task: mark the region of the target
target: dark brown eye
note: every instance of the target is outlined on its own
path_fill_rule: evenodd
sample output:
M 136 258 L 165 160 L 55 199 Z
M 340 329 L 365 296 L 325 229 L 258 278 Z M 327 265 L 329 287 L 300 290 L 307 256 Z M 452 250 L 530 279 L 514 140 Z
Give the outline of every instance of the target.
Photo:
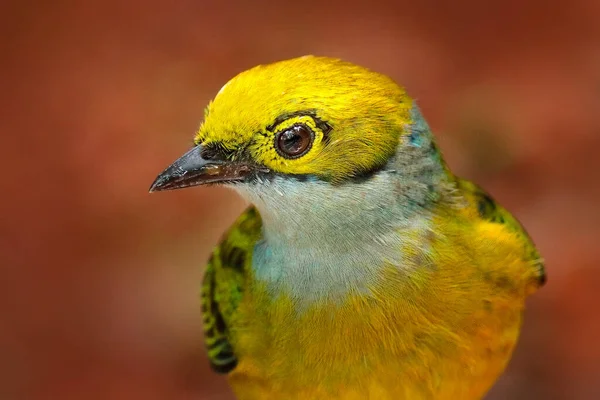
M 311 129 L 304 125 L 298 124 L 300 125 L 295 125 L 280 133 L 276 137 L 276 148 L 279 154 L 286 158 L 291 159 L 297 158 L 307 153 L 311 146 L 314 138 L 314 135 Z

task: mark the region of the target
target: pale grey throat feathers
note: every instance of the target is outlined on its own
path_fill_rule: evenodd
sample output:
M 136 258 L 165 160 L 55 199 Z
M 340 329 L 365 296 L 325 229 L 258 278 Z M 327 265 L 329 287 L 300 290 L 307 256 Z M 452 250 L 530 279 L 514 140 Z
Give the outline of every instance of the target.
M 369 288 L 382 278 L 383 267 L 392 265 L 400 269 L 415 268 L 401 252 L 402 244 L 409 240 L 419 241 L 420 235 L 427 236 L 430 228 L 431 215 L 426 206 L 438 190 L 432 190 L 444 179 L 445 173 L 438 153 L 433 144 L 433 136 L 416 105 L 412 111 L 412 123 L 408 128 L 410 135 L 403 135 L 396 154 L 383 169 L 367 180 L 334 186 L 329 183 L 318 180 L 299 181 L 281 176 L 267 181 L 236 185 L 235 189 L 258 208 L 263 220 L 263 240 L 256 245 L 252 261 L 255 278 L 266 283 L 273 296 L 284 294 L 291 297 L 301 308 L 321 299 L 343 300 L 350 293 L 369 293 Z M 404 235 L 409 229 L 412 235 Z

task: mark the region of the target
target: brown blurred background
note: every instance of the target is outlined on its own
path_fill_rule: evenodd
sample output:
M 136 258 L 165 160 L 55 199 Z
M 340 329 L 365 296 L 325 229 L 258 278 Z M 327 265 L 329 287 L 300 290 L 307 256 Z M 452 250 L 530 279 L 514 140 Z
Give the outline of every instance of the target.
M 407 1 L 330 2 L 204 1 L 46 1 L 2 1 L 0 15 L 0 400 L 66 399 L 232 399 L 224 379 L 209 372 L 201 338 L 198 292 L 204 260 L 222 232 L 244 205 L 233 193 L 213 187 L 150 195 L 146 191 L 157 173 L 189 147 L 206 103 L 230 77 L 251 66 L 310 53 L 340 57 L 391 75 L 417 98 L 454 170 L 479 182 L 523 221 L 546 259 L 550 282 L 529 301 L 523 337 L 508 371 L 487 398 L 493 399 L 600 399 L 600 211 L 600 4 L 599 0 Z

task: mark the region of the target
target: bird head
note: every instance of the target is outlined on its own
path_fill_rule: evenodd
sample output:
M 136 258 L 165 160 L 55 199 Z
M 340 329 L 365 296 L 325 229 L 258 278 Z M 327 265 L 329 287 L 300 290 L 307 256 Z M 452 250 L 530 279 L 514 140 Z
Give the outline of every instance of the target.
M 365 181 L 375 178 L 395 191 L 390 196 L 414 196 L 416 185 L 423 189 L 417 196 L 426 196 L 428 184 L 420 182 L 443 168 L 429 129 L 412 100 L 403 89 L 386 76 L 344 61 L 322 57 L 306 56 L 250 69 L 231 79 L 218 93 L 205 110 L 205 117 L 195 137 L 195 146 L 157 177 L 149 191 L 157 191 L 206 184 L 224 184 L 239 189 L 252 203 L 275 196 L 281 209 L 295 196 L 305 204 L 320 202 L 316 207 L 323 210 L 323 200 L 338 208 L 349 203 L 356 204 L 356 197 Z M 389 185 L 380 178 L 383 173 L 396 176 L 398 185 Z M 377 207 L 376 199 L 370 199 L 366 207 Z M 361 191 L 378 192 L 378 187 L 372 187 Z

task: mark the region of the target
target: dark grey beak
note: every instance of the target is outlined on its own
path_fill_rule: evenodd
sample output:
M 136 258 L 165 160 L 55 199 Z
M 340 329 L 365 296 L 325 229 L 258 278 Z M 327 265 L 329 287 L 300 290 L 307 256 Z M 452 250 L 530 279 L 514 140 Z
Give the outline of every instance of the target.
M 162 172 L 154 181 L 149 190 L 151 192 L 177 189 L 205 184 L 218 183 L 226 183 L 242 181 L 250 175 L 255 169 L 252 165 L 228 160 L 212 159 L 204 159 L 201 154 L 202 152 L 202 146 L 198 145 L 187 152 Z

